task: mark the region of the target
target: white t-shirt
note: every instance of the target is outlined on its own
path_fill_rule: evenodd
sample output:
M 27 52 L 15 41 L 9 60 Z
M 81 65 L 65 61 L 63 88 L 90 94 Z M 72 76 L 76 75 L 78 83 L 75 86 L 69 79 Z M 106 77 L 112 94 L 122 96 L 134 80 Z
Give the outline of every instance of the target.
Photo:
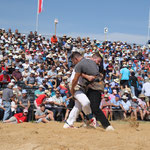
M 131 105 L 130 101 L 124 102 L 122 99 L 121 104 L 122 104 L 124 109 L 126 110 L 130 110 L 128 109 L 132 106 Z
M 150 82 L 147 82 L 143 84 L 142 92 L 143 94 L 144 92 L 145 96 L 150 96 Z
M 2 102 L 2 98 L 0 98 L 0 107 L 3 107 Z

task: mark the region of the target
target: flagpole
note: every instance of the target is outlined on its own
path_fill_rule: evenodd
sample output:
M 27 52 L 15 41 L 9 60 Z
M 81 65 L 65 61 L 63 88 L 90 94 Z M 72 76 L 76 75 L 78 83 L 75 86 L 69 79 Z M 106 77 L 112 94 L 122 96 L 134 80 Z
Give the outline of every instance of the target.
M 148 28 L 148 35 L 147 39 L 148 37 L 147 41 L 148 43 L 149 37 L 150 30 L 149 32 L 150 28 L 150 7 L 149 9 L 149 15 Z
M 37 13 L 36 24 L 36 30 L 38 33 L 38 15 L 39 15 L 38 11 L 39 7 L 38 9 L 39 5 L 39 0 L 38 1 L 37 9 Z

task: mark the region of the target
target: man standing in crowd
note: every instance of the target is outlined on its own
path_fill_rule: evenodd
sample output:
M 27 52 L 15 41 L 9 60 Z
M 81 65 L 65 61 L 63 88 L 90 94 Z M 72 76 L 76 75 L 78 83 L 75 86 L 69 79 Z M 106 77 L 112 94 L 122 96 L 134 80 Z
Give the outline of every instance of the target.
M 120 79 L 121 89 L 129 87 L 129 82 L 128 84 L 129 80 L 130 73 L 129 69 L 128 69 L 126 64 L 124 64 L 122 69 L 120 71 Z
M 2 99 L 5 111 L 4 113 L 3 120 L 4 121 L 8 119 L 10 115 L 11 109 L 11 102 L 13 99 L 13 95 L 14 97 L 13 93 L 13 89 L 12 89 L 14 85 L 13 83 L 9 83 L 6 89 L 3 90 L 3 94 Z
M 150 106 L 149 101 L 150 103 L 150 80 L 148 77 L 145 81 L 144 85 L 143 83 L 142 94 L 144 94 L 146 97 L 145 98 L 147 106 L 149 107 Z
M 22 110 L 26 108 L 28 110 L 30 106 L 30 100 L 27 94 L 27 91 L 26 90 L 22 90 L 22 96 L 19 97 L 19 103 L 22 108 Z

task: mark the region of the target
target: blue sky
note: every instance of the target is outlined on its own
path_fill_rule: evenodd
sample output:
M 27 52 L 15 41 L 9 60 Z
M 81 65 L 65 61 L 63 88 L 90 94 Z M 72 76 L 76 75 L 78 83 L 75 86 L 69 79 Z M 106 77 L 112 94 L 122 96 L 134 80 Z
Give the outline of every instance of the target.
M 108 40 L 119 40 L 131 42 L 141 43 L 141 44 L 145 43 L 147 39 L 148 23 L 148 17 L 149 13 L 150 1 L 148 0 L 86 0 L 44 0 L 43 8 L 43 12 L 39 16 L 39 25 L 38 32 L 42 34 L 54 34 L 54 19 L 57 18 L 59 22 L 57 26 L 57 34 L 61 35 L 65 34 L 70 35 L 73 37 L 80 36 L 89 36 L 92 38 L 96 38 L 99 40 L 104 40 L 104 27 L 109 27 L 109 32 L 107 36 Z M 37 0 L 0 0 L 0 28 L 4 28 L 7 30 L 10 26 L 14 32 L 17 27 L 20 32 L 28 33 L 30 30 L 34 31 L 36 22 Z

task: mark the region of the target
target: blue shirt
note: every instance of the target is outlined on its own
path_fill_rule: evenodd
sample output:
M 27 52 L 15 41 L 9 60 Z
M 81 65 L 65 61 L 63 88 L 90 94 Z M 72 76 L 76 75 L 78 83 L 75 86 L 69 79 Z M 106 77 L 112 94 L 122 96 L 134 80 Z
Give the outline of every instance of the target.
M 115 99 L 111 99 L 111 103 L 112 103 L 118 107 L 116 107 L 112 106 L 112 108 L 116 109 L 114 108 L 120 108 L 120 101 L 116 101 Z
M 130 73 L 129 69 L 125 68 L 123 68 L 123 70 L 122 68 L 120 72 L 122 75 L 121 80 L 129 80 Z
M 67 99 L 67 96 L 63 96 L 63 101 L 67 106 L 69 104 L 69 100 L 65 100 Z
M 44 78 L 40 77 L 35 78 L 37 79 L 37 81 L 38 85 L 42 85 Z
M 108 93 L 112 94 L 112 89 L 109 87 L 105 87 L 104 90 L 106 89 L 108 92 Z

